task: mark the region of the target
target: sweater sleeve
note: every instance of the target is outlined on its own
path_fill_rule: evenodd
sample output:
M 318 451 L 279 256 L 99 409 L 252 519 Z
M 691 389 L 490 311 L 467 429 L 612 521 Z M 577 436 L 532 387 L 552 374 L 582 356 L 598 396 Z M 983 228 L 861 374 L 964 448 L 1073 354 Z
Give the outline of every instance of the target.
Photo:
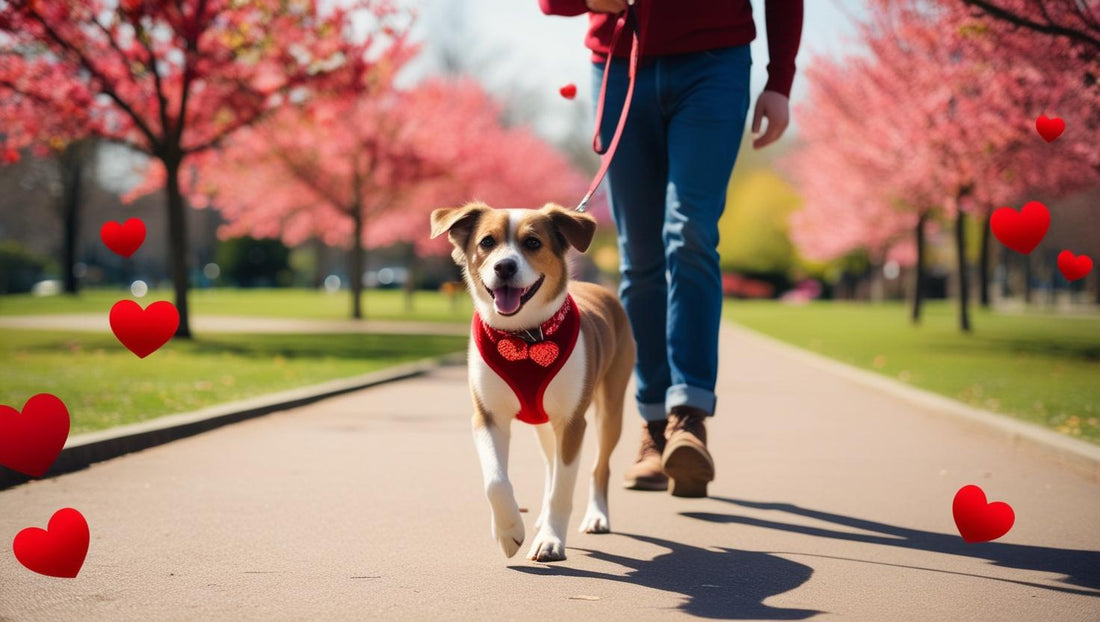
M 589 11 L 585 0 L 539 0 L 539 4 L 543 13 L 547 15 L 574 16 L 583 14 Z
M 795 60 L 799 48 L 803 21 L 803 0 L 765 0 L 765 15 L 768 47 L 769 51 L 768 78 L 765 89 L 789 96 L 796 69 Z M 539 0 L 545 4 L 548 0 Z

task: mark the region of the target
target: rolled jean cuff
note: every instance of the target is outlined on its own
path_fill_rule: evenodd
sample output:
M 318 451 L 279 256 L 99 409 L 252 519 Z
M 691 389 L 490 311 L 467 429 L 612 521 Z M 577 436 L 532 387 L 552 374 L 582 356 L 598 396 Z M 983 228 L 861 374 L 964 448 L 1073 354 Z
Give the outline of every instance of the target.
M 680 406 L 688 406 L 702 411 L 713 417 L 716 405 L 716 395 L 713 391 L 683 384 L 670 386 L 666 393 L 665 411 L 670 413 L 673 408 Z
M 663 421 L 667 419 L 667 413 L 664 403 L 646 403 L 638 402 L 638 409 L 643 419 L 648 422 L 652 422 Z

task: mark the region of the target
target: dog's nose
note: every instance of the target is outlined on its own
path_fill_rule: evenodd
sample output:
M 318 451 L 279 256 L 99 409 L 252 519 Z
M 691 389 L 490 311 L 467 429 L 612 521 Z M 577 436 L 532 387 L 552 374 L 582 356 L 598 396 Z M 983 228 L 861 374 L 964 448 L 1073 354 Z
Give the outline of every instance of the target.
M 505 259 L 495 263 L 494 270 L 498 277 L 502 279 L 508 279 L 515 275 L 517 271 L 517 263 L 511 259 Z

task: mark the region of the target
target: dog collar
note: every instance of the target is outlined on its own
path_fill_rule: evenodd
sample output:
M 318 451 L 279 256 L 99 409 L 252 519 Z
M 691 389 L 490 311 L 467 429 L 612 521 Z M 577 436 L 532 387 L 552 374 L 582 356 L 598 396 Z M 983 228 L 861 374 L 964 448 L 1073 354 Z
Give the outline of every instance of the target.
M 548 422 L 549 418 L 542 406 L 542 398 L 548 384 L 562 367 L 574 348 L 580 329 L 580 314 L 572 297 L 568 295 L 562 306 L 552 317 L 537 327 L 538 335 L 534 334 L 535 329 L 514 332 L 495 329 L 484 322 L 475 311 L 473 318 L 472 331 L 475 342 L 483 359 L 513 390 L 520 402 L 520 410 L 516 417 L 525 422 L 535 424 Z

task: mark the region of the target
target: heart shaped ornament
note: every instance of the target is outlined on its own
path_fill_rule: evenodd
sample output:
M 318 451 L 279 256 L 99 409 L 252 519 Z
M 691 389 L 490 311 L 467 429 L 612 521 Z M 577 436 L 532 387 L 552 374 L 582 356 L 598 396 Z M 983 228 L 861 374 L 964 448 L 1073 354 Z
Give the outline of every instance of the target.
M 502 357 L 509 361 L 516 361 L 526 359 L 528 355 L 528 345 L 521 339 L 513 337 L 503 337 L 497 343 L 497 348 Z
M 1036 129 L 1042 138 L 1049 143 L 1057 139 L 1065 131 L 1065 123 L 1063 119 L 1057 117 L 1049 118 L 1044 115 L 1040 115 L 1036 120 Z
M 529 353 L 531 360 L 543 367 L 549 367 L 557 358 L 559 354 L 559 348 L 556 342 L 550 341 L 541 341 L 530 346 Z
M 994 211 L 991 217 L 991 228 L 996 238 L 1009 248 L 1023 254 L 1028 254 L 1034 250 L 1045 236 L 1050 226 L 1050 212 L 1041 202 L 1031 201 L 1024 205 L 1019 213 L 1011 207 L 1001 207 Z
M 563 86 L 559 89 L 559 91 L 562 97 L 571 100 L 575 98 L 577 92 L 577 88 L 575 84 L 570 83 Z
M 1075 256 L 1070 250 L 1064 250 L 1058 255 L 1057 262 L 1059 269 L 1066 280 L 1072 282 L 1083 278 L 1089 274 L 1093 266 L 1093 260 L 1088 256 L 1083 254 Z
M 960 534 L 967 543 L 982 542 L 994 540 L 1006 534 L 1014 524 L 1014 512 L 1007 503 L 999 502 L 988 503 L 984 491 L 976 485 L 963 486 L 956 494 L 953 503 L 953 516 Z
M 42 393 L 32 397 L 25 403 L 21 413 L 6 405 L 0 405 L 0 465 L 33 477 L 41 477 L 57 458 L 62 450 L 70 430 L 70 416 L 63 402 L 52 394 Z
M 90 537 L 88 524 L 80 512 L 72 508 L 64 508 L 55 512 L 50 519 L 46 530 L 35 527 L 25 528 L 15 536 L 13 543 L 13 551 L 18 561 L 31 571 L 48 576 L 63 578 L 75 578 L 83 565 L 89 546 Z
M 131 300 L 123 300 L 116 303 L 111 309 L 109 319 L 112 330 L 121 343 L 139 357 L 144 358 L 157 350 L 171 339 L 179 325 L 179 315 L 177 309 L 171 302 L 163 301 L 154 302 L 144 309 L 137 303 Z
M 100 231 L 101 239 L 109 249 L 123 257 L 130 258 L 143 243 L 146 236 L 146 228 L 142 220 L 135 218 L 131 218 L 122 224 L 115 221 L 109 221 L 103 224 Z

